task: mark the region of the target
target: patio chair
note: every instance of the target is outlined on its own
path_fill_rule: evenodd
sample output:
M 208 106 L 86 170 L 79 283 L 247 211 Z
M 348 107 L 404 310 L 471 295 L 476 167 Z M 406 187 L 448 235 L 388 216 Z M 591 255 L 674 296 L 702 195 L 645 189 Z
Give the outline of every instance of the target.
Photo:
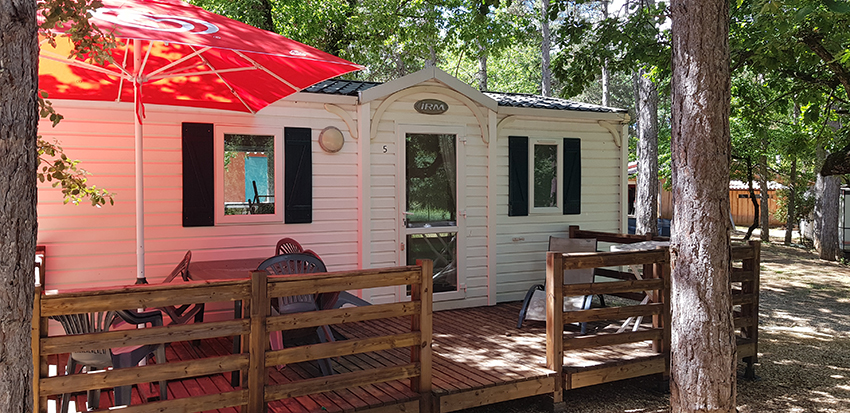
M 528 290 L 519 313 L 517 328 L 521 328 L 524 320 L 529 319 L 539 321 L 545 321 L 545 286 L 537 283 Z M 550 236 L 549 241 L 548 252 L 595 252 L 597 247 L 597 239 L 585 239 Z M 594 279 L 594 269 L 564 270 L 564 284 L 571 284 L 592 283 Z M 571 311 L 589 309 L 591 303 L 592 295 L 580 297 L 564 297 L 563 311 Z M 581 327 L 581 334 L 586 334 L 586 322 L 582 322 Z
M 266 260 L 258 266 L 258 272 L 263 270 L 276 275 L 318 273 L 327 271 L 324 263 L 313 254 L 299 253 L 277 255 Z M 273 315 L 297 313 L 311 311 L 319 311 L 319 307 L 315 295 L 309 294 L 283 297 L 272 300 L 272 311 Z M 306 338 L 312 336 L 314 331 L 320 342 L 334 341 L 333 337 L 328 326 L 322 326 L 314 330 L 309 328 L 297 330 L 288 330 L 286 333 L 288 337 Z M 282 331 L 275 331 L 270 333 L 271 350 L 280 350 L 285 346 Z M 323 375 L 333 375 L 333 370 L 329 359 L 322 359 L 317 361 Z
M 188 324 L 190 321 L 203 322 L 205 303 L 198 303 L 194 304 L 186 304 L 179 306 L 168 306 L 157 308 L 167 315 L 170 320 L 168 325 Z M 178 275 L 182 278 L 184 282 L 188 282 L 192 280 L 191 276 L 188 270 L 192 255 L 190 249 L 170 274 L 164 279 L 163 284 L 171 282 L 176 279 Z M 192 345 L 197 346 L 201 343 L 198 340 L 194 340 Z
M 278 241 L 275 248 L 275 255 L 298 253 L 304 252 L 303 248 L 296 240 L 286 237 L 288 238 L 283 238 Z
M 98 370 L 104 370 L 110 367 L 116 369 L 136 366 L 142 360 L 153 354 L 157 363 L 166 363 L 164 344 L 154 344 L 150 345 L 117 348 L 106 350 L 98 350 L 82 352 L 74 352 L 69 355 L 66 374 L 76 374 L 77 365 L 81 366 L 82 371 L 87 372 Z M 108 331 L 112 325 L 122 320 L 127 323 L 135 325 L 150 324 L 154 326 L 163 326 L 162 317 L 160 311 L 138 312 L 130 310 L 102 312 L 84 314 L 64 315 L 51 317 L 61 324 L 66 334 L 71 335 L 95 333 Z M 131 385 L 114 387 L 114 406 L 129 405 L 131 401 Z M 88 410 L 99 409 L 100 397 L 100 389 L 88 390 L 87 399 Z M 61 397 L 60 412 L 67 413 L 71 394 L 65 393 Z M 160 391 L 160 400 L 167 400 L 167 381 L 159 381 Z
M 318 308 L 322 310 L 326 310 L 335 308 L 335 307 L 340 295 L 340 292 L 328 292 L 326 293 L 321 293 L 316 296 L 316 300 Z M 315 257 L 321 261 L 321 257 L 317 253 L 310 249 L 306 250 L 302 253 L 311 255 Z

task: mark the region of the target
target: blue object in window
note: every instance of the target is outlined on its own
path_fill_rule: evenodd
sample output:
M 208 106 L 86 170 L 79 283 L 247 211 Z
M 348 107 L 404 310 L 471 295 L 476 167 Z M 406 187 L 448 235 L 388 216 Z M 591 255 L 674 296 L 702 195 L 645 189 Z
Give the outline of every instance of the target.
M 269 189 L 268 168 L 268 158 L 264 156 L 248 156 L 245 160 L 245 201 L 254 201 L 255 195 L 252 181 L 256 183 L 257 195 L 266 195 L 272 193 Z M 260 197 L 260 202 L 267 201 Z

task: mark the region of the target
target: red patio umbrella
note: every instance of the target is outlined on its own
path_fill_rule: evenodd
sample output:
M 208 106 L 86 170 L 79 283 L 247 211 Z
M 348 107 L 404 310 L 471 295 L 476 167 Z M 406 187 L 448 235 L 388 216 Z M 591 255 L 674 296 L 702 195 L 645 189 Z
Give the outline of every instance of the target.
M 112 62 L 103 66 L 68 58 L 72 47 L 68 38 L 59 38 L 56 49 L 43 41 L 40 58 L 39 86 L 47 92 L 50 98 L 124 102 L 134 102 L 135 117 L 137 278 L 144 281 L 144 225 L 142 149 L 142 123 L 145 103 L 231 110 L 253 113 L 280 99 L 326 79 L 361 69 L 362 67 L 282 36 L 253 27 L 178 1 L 102 0 L 103 6 L 92 13 L 91 21 L 106 32 L 113 32 L 121 45 L 112 51 Z M 58 28 L 56 32 L 63 33 L 66 28 Z

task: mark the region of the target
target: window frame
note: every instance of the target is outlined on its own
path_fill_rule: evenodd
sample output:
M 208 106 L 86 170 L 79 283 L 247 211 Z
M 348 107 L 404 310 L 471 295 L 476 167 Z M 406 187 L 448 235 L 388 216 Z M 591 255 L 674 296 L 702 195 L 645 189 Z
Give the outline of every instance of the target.
M 284 183 L 283 160 L 283 131 L 276 128 L 220 126 L 215 127 L 214 159 L 215 187 L 215 224 L 282 223 L 284 215 L 285 204 L 283 187 Z M 274 148 L 274 180 L 275 214 L 242 215 L 225 215 L 224 200 L 224 141 L 225 135 L 236 135 L 246 135 L 273 136 Z
M 546 214 L 553 215 L 563 215 L 564 181 L 564 158 L 563 139 L 555 138 L 540 138 L 528 137 L 528 214 L 542 215 Z M 538 145 L 554 146 L 556 150 L 557 163 L 556 168 L 557 189 L 555 206 L 549 207 L 535 207 L 535 146 Z

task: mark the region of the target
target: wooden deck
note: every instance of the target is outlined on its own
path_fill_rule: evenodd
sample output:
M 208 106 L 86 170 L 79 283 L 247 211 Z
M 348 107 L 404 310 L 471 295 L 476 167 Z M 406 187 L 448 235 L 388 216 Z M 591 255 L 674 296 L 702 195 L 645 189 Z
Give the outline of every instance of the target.
M 546 368 L 546 341 L 545 322 L 527 321 L 521 329 L 515 328 L 520 304 L 516 302 L 494 306 L 434 312 L 432 392 L 434 411 L 447 412 L 542 394 L 551 394 L 555 386 L 555 372 Z M 399 411 L 408 405 L 410 411 L 417 411 L 419 395 L 411 390 L 406 380 L 382 383 L 270 402 L 268 411 L 284 413 L 367 411 Z M 641 360 L 651 364 L 660 357 L 652 350 L 651 341 L 568 352 L 565 358 L 566 376 L 585 374 L 629 361 Z M 410 351 L 404 348 L 335 358 L 332 362 L 335 372 L 341 373 L 409 363 Z M 339 325 L 335 327 L 340 339 L 360 339 L 410 331 L 410 317 L 368 321 Z M 232 391 L 229 373 L 169 381 L 169 398 L 179 398 Z M 202 340 L 197 348 L 186 342 L 173 343 L 166 349 L 169 362 L 219 356 L 230 354 L 232 341 L 224 338 Z M 269 368 L 269 384 L 280 384 L 320 376 L 317 365 L 311 362 L 286 365 L 282 370 Z M 101 397 L 101 409 L 112 407 L 112 392 L 104 391 Z M 86 393 L 77 393 L 73 398 L 77 406 L 85 406 Z M 133 405 L 146 402 L 134 386 Z M 592 326 L 598 332 L 617 328 L 614 324 Z M 212 411 L 237 413 L 238 407 Z M 54 357 L 49 361 L 64 366 L 64 361 Z M 157 391 L 151 391 L 152 400 L 156 400 Z M 578 333 L 567 331 L 567 335 Z

